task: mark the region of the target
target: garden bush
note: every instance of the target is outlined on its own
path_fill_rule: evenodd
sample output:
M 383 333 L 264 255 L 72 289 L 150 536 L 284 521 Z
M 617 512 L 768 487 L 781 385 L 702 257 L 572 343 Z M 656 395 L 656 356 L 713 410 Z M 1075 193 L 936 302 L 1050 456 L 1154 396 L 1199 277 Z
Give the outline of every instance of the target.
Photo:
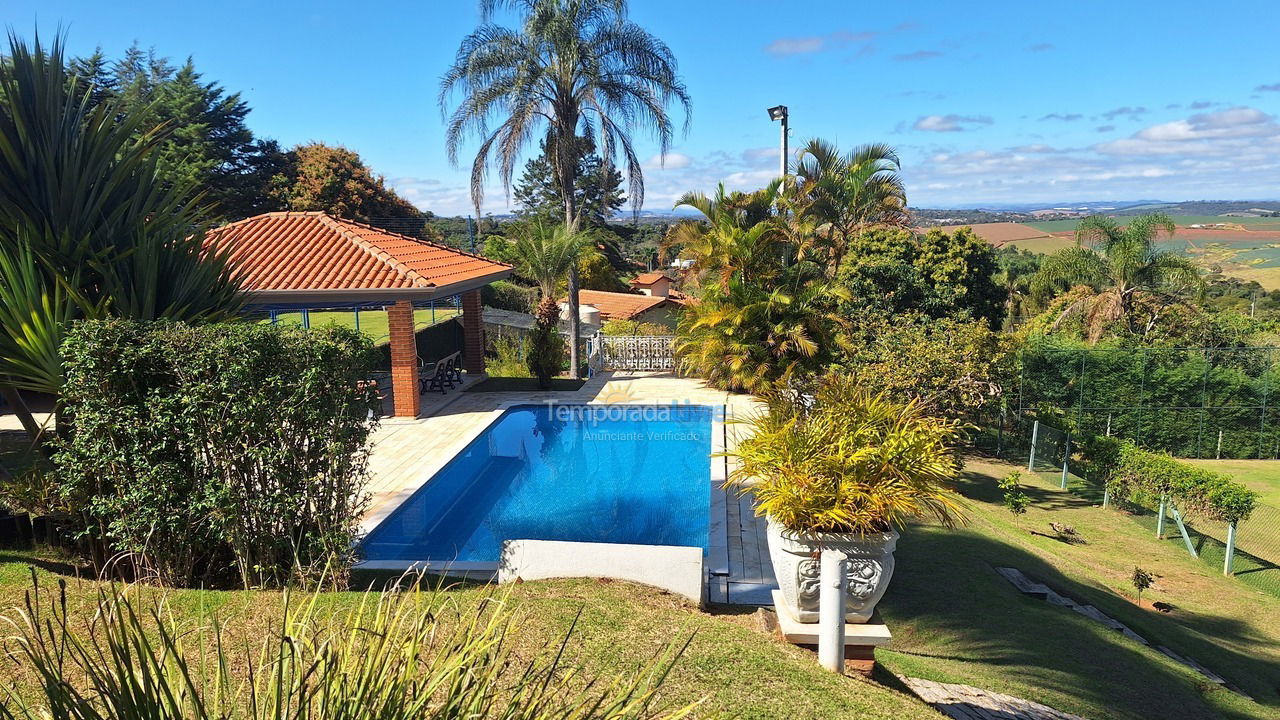
M 365 507 L 369 432 L 376 426 L 377 390 L 366 380 L 375 358 L 369 340 L 354 330 L 332 326 L 310 330 L 244 323 L 193 325 L 114 320 L 77 323 L 63 346 L 67 377 L 63 397 L 69 422 L 58 440 L 54 460 L 62 497 L 69 506 L 80 507 L 88 540 L 127 555 L 136 571 L 166 584 L 184 586 L 236 577 L 247 586 L 278 586 L 294 580 L 341 579 L 350 564 L 359 520 Z
M 482 302 L 486 305 L 498 309 L 526 313 L 531 313 L 538 298 L 538 289 L 524 287 L 508 281 L 498 280 L 484 287 L 481 291 Z
M 1139 504 L 1156 504 L 1161 497 L 1168 497 L 1184 515 L 1197 515 L 1232 523 L 1247 519 L 1257 503 L 1257 493 L 1233 481 L 1229 476 L 1185 463 L 1165 454 L 1144 450 L 1128 442 L 1121 442 L 1115 465 L 1107 481 L 1107 487 L 1118 498 Z

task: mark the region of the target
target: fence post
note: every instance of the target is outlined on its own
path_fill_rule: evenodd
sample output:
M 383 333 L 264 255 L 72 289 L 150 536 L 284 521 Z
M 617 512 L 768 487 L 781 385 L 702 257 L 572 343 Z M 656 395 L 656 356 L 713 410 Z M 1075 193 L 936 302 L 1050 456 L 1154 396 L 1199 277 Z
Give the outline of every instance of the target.
M 1224 430 L 1220 429 L 1218 435 L 1217 447 L 1216 454 L 1216 459 L 1221 459 L 1221 455 L 1223 438 L 1223 431 Z
M 1033 423 L 1033 430 L 1030 449 L 1028 465 L 1028 472 L 1034 471 L 1034 466 L 1039 426 L 1039 421 L 1035 420 Z
M 1106 429 L 1105 435 L 1110 438 L 1111 434 L 1112 415 L 1113 414 L 1109 413 L 1107 418 Z
M 1105 510 L 1105 508 L 1109 507 L 1109 487 L 1104 485 L 1104 493 L 1102 501 L 1102 506 Z
M 1160 501 L 1158 512 L 1156 533 L 1157 539 L 1163 539 L 1166 510 L 1166 497 L 1162 494 Z
M 1235 546 L 1235 539 L 1237 526 L 1235 520 L 1228 524 L 1225 555 L 1224 566 L 1223 571 L 1225 575 L 1233 575 L 1233 565 Z
M 1061 484 L 1060 488 L 1066 491 L 1068 484 L 1068 472 L 1071 449 L 1071 436 L 1069 431 L 1065 436 L 1064 445 L 1064 455 L 1062 463 Z
M 1176 507 L 1171 506 L 1171 512 L 1179 530 L 1185 545 L 1189 553 L 1193 557 L 1198 557 L 1198 554 L 1193 545 L 1190 539 L 1181 514 Z

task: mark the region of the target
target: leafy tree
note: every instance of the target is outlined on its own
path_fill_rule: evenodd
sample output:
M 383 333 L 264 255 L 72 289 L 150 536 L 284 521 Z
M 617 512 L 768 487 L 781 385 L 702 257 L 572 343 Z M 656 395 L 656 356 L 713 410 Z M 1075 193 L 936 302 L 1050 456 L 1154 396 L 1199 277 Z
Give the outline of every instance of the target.
M 1140 606 L 1141 603 L 1141 596 L 1142 592 L 1150 587 L 1154 582 L 1154 576 L 1149 572 L 1135 566 L 1134 570 L 1131 577 L 1131 583 L 1137 592 L 1137 601 Z
M 643 206 L 643 170 L 632 144 L 631 133 L 646 126 L 656 136 L 661 154 L 668 150 L 675 130 L 666 108 L 675 102 L 688 110 L 689 97 L 676 72 L 676 61 L 666 44 L 626 18 L 625 0 L 481 0 L 481 26 L 463 40 L 454 63 L 441 81 L 440 103 L 447 116 L 446 146 L 450 160 L 456 163 L 461 144 L 472 133 L 482 139 L 471 168 L 471 196 L 479 214 L 487 168 L 493 161 L 504 187 L 509 189 L 519 155 L 534 136 L 542 134 L 564 205 L 563 220 L 573 230 L 581 224 L 576 190 L 580 155 L 576 138 L 595 135 L 603 159 L 610 166 L 620 154 L 626 164 L 630 199 L 634 209 Z M 571 338 L 579 335 L 577 268 L 571 268 L 568 281 Z M 515 31 L 492 22 L 496 11 L 509 6 L 519 14 L 521 27 Z M 578 342 L 571 343 L 571 377 L 579 377 Z M 461 103 L 449 114 L 448 100 L 455 91 L 463 95 Z
M 114 100 L 95 105 L 89 102 L 93 89 L 76 84 L 67 73 L 61 38 L 46 48 L 38 42 L 30 47 L 11 35 L 9 61 L 0 64 L 0 258 L 0 285 L 5 291 L 6 308 L 0 315 L 0 375 L 12 387 L 55 393 L 61 388 L 61 358 L 57 351 L 69 319 L 108 313 L 137 319 L 216 320 L 233 316 L 244 301 L 222 254 L 206 251 L 202 244 L 205 216 L 189 181 L 164 175 L 159 164 L 167 129 L 145 129 L 146 117 L 123 112 Z
M 922 312 L 933 317 L 966 317 L 980 319 L 997 328 L 1003 315 L 1005 294 L 995 281 L 996 261 L 991 247 L 964 228 L 949 235 L 935 228 L 921 237 L 908 230 L 881 227 L 865 230 L 854 238 L 836 277 L 848 289 L 851 299 L 847 310 L 854 312 L 863 309 L 895 313 Z
M 166 181 L 191 185 L 203 193 L 215 217 L 237 219 L 271 209 L 266 196 L 266 184 L 278 159 L 274 144 L 256 140 L 244 121 L 250 109 L 238 93 L 228 93 L 217 82 L 205 82 L 190 58 L 176 70 L 168 59 L 134 45 L 117 62 L 110 63 L 101 50 L 68 62 L 68 72 L 78 87 L 77 97 L 87 95 L 92 106 L 110 102 L 121 116 L 129 115 L 136 121 L 139 134 L 164 123 L 168 127 L 160 146 L 159 172 Z
M 615 292 L 625 292 L 629 290 L 629 286 L 621 280 L 607 256 L 593 245 L 589 244 L 584 250 L 577 263 L 577 271 L 580 278 L 581 289 Z
M 576 202 L 583 227 L 605 227 L 612 216 L 625 204 L 625 197 L 621 189 L 622 175 L 618 169 L 606 163 L 596 153 L 593 139 L 589 136 L 574 138 L 575 153 L 578 157 L 575 186 Z M 555 175 L 553 159 L 549 158 L 545 140 L 540 145 L 541 153 L 526 163 L 524 171 L 513 190 L 521 215 L 546 217 L 558 222 L 564 222 L 564 202 Z
M 298 146 L 288 152 L 286 170 L 273 178 L 270 195 L 288 209 L 296 211 L 323 211 L 343 218 L 360 219 L 397 217 L 402 218 L 422 218 L 422 212 L 385 185 L 384 178 L 376 175 L 365 165 L 357 153 L 343 147 L 314 142 Z
M 851 322 L 849 348 L 840 355 L 839 367 L 873 391 L 885 393 L 898 400 L 917 402 L 930 413 L 976 422 L 980 413 L 998 403 L 1014 376 L 1014 343 L 1008 336 L 991 330 L 984 322 L 949 318 L 934 319 L 917 313 L 894 314 L 862 313 Z
M 1114 219 L 1104 216 L 1091 216 L 1079 223 L 1076 246 L 1058 251 L 1044 260 L 1033 282 L 1033 289 L 1042 294 L 1058 293 L 1078 285 L 1090 287 L 1093 292 L 1068 305 L 1059 313 L 1059 320 L 1075 313 L 1084 318 L 1088 337 L 1095 342 L 1112 326 L 1121 325 L 1131 334 L 1146 335 L 1154 328 L 1164 310 L 1190 292 L 1204 287 L 1198 270 L 1191 260 L 1174 252 L 1159 250 L 1155 245 L 1162 231 L 1172 236 L 1176 228 L 1172 218 L 1158 213 L 1136 217 L 1122 228 Z M 1154 300 L 1143 314 L 1145 322 L 1139 320 L 1136 310 L 1142 299 Z
M 913 262 L 932 289 L 938 304 L 966 312 L 973 318 L 986 321 L 993 329 L 999 327 L 1003 316 L 1005 295 L 996 283 L 997 265 L 993 249 L 969 228 L 961 228 L 949 234 L 936 227 L 928 231 L 919 241 L 919 249 Z
M 1014 470 L 999 481 L 998 486 L 1002 492 L 1003 503 L 1008 510 L 1015 515 L 1025 514 L 1031 498 L 1021 491 L 1021 472 Z

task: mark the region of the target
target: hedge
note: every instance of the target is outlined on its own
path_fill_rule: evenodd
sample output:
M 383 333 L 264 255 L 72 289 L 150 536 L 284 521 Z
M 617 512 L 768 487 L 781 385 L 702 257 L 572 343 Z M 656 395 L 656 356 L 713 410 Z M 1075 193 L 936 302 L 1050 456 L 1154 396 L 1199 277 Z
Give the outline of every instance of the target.
M 1232 523 L 1247 519 L 1257 504 L 1257 493 L 1232 480 L 1230 476 L 1185 463 L 1167 454 L 1144 450 L 1127 441 L 1121 441 L 1116 445 L 1102 444 L 1099 463 L 1112 463 L 1106 473 L 1108 490 L 1117 497 L 1140 503 L 1151 503 L 1167 496 L 1183 514 L 1191 516 L 1197 515 Z M 1114 447 L 1114 456 L 1108 453 Z
M 277 586 L 297 580 L 340 579 L 350 563 L 359 521 L 366 503 L 368 437 L 375 425 L 376 390 L 367 380 L 374 364 L 371 341 L 352 329 L 330 326 L 308 330 L 246 323 L 195 326 L 110 320 L 76 323 L 63 345 L 66 380 L 62 397 L 68 422 L 61 432 L 53 458 L 61 497 L 69 507 L 79 508 L 89 544 L 125 555 L 139 574 L 176 586 L 223 584 L 235 579 L 247 586 Z

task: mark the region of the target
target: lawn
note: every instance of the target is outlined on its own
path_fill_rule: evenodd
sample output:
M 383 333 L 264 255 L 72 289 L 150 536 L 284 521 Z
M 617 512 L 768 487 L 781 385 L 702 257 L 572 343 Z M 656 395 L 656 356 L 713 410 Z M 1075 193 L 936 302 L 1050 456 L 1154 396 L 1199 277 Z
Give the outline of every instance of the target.
M 812 653 L 761 634 L 748 616 L 723 617 L 702 613 L 674 596 L 622 582 L 567 580 L 524 583 L 508 587 L 519 608 L 517 629 L 508 635 L 520 654 L 528 657 L 545 644 L 561 640 L 581 610 L 578 627 L 567 648 L 568 663 L 598 677 L 637 670 L 663 649 L 692 640 L 661 691 L 660 699 L 674 706 L 704 699 L 704 713 L 751 718 L 862 718 L 878 720 L 938 719 L 938 714 L 917 699 L 866 680 L 833 675 L 819 668 Z M 171 608 L 189 623 L 207 622 L 215 611 L 236 647 L 247 637 L 252 647 L 274 629 L 279 609 L 279 593 L 247 591 L 178 591 L 170 593 Z M 7 608 L 22 602 L 24 591 L 31 586 L 28 571 L 29 553 L 0 552 L 0 603 Z M 361 601 L 361 592 L 325 593 L 318 600 L 325 608 L 345 609 Z M 94 592 L 92 583 L 72 580 L 68 586 L 72 602 L 86 608 Z M 450 591 L 461 604 L 475 603 L 490 593 L 487 588 L 471 586 Z M 46 585 L 69 569 L 42 561 L 39 573 Z M 32 677 L 19 675 L 14 681 L 30 697 Z
M 1187 459 L 1186 462 L 1233 476 L 1236 480 L 1259 493 L 1261 502 L 1274 507 L 1280 507 L 1280 460 L 1233 460 Z
M 882 685 L 829 675 L 818 668 L 813 654 L 761 634 L 750 609 L 718 607 L 705 614 L 670 595 L 622 582 L 575 580 L 532 582 L 509 586 L 524 620 L 514 635 L 523 654 L 561 637 L 581 609 L 579 628 L 568 650 L 571 661 L 596 676 L 634 669 L 670 643 L 693 639 L 662 692 L 673 705 L 706 697 L 704 710 L 750 718 L 937 718 L 929 708 L 901 693 L 891 673 L 974 685 L 1039 702 L 1093 719 L 1244 720 L 1280 717 L 1280 598 L 1265 595 L 1188 557 L 1179 543 L 1155 541 L 1148 530 L 1119 512 L 1102 508 L 1033 475 L 1025 480 L 1033 504 L 1025 515 L 1014 516 L 1002 507 L 995 482 L 1016 466 L 971 459 L 958 486 L 968 501 L 968 524 L 957 529 L 918 523 L 905 529 L 897 554 L 897 571 L 880 609 L 896 639 L 879 653 Z M 1252 703 L 1211 683 L 1186 668 L 1075 613 L 1022 595 L 992 570 L 1007 564 L 1079 600 L 1091 603 L 1151 640 L 1192 658 L 1230 679 L 1263 704 Z M 171 594 L 174 609 L 195 622 L 214 611 L 243 637 L 262 638 L 278 612 L 278 594 L 257 592 L 178 591 Z M 29 585 L 27 565 L 34 560 L 46 580 L 69 571 L 27 552 L 0 553 L 0 606 L 12 607 Z M 1137 564 L 1158 576 L 1140 608 L 1132 602 L 1128 578 Z M 1087 544 L 1066 544 L 1048 536 L 1051 520 L 1073 526 Z M 359 602 L 361 592 L 323 593 L 319 602 L 335 609 Z M 477 602 L 489 590 L 472 586 L 451 590 L 461 603 Z M 69 586 L 76 602 L 86 604 L 94 585 L 73 580 Z M 1168 615 L 1149 608 L 1155 599 L 1177 607 Z M 361 588 L 374 578 L 358 577 Z
M 359 313 L 359 329 L 377 344 L 383 344 L 389 341 L 389 331 L 386 312 L 380 309 L 362 309 Z M 337 309 L 335 310 L 313 310 L 309 312 L 311 327 L 317 327 L 330 323 L 345 327 L 356 327 L 356 313 L 350 309 Z M 418 330 L 460 315 L 460 309 L 448 306 L 439 307 L 415 310 L 415 323 Z M 277 314 L 277 321 L 282 324 L 292 324 L 301 325 L 303 321 L 301 312 L 282 312 Z
M 959 486 L 970 502 L 968 525 L 955 531 L 929 525 L 910 527 L 899 544 L 898 569 L 881 609 L 896 638 L 881 660 L 894 671 L 941 681 L 962 682 L 1012 694 L 1092 718 L 1280 718 L 1280 601 L 1189 557 L 1179 543 L 1157 541 L 1146 529 L 1118 511 L 1103 509 L 1034 475 L 1024 479 L 1032 504 L 1025 516 L 1015 516 L 1001 505 L 996 481 L 1017 467 L 1005 463 L 971 460 Z M 1192 658 L 1228 678 L 1264 704 L 1251 703 L 1162 656 L 1075 613 L 1023 595 L 992 570 L 996 566 L 1012 566 L 1078 600 L 1090 603 L 1152 641 Z M 1141 609 L 1134 604 L 1128 580 L 1136 564 L 1158 576 Z M 1069 545 L 1054 538 L 1048 524 L 1055 521 L 1074 527 L 1087 544 Z M 1170 602 L 1177 608 L 1168 615 L 1149 609 L 1150 601 Z

